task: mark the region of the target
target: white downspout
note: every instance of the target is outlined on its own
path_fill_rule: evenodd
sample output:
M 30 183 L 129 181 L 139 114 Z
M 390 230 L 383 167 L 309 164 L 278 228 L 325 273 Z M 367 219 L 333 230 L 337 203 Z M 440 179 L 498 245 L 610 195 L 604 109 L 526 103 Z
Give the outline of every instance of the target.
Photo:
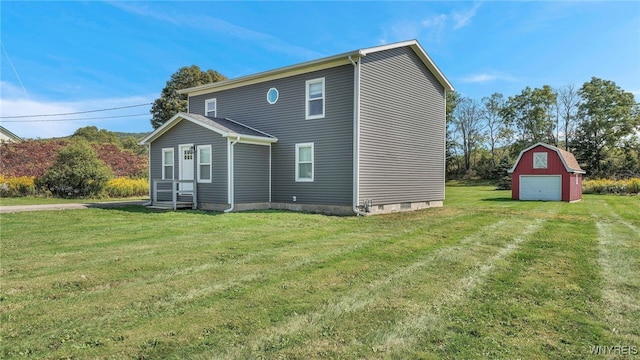
M 152 183 L 153 181 L 151 175 L 151 143 L 147 143 L 148 156 L 148 160 L 149 168 L 148 172 L 149 186 L 149 201 L 142 204 L 142 206 L 148 206 L 152 205 L 153 200 L 152 187 Z
M 353 189 L 352 210 L 357 215 L 366 215 L 366 213 L 361 211 L 358 209 L 359 201 L 359 164 L 360 118 L 360 57 L 356 63 L 350 54 L 348 58 L 354 67 L 354 127 L 353 131 L 354 135 L 353 142 Z
M 226 213 L 233 211 L 234 207 L 234 183 L 233 185 L 234 179 L 234 156 L 233 152 L 234 146 L 240 139 L 239 136 L 236 136 L 236 140 L 232 142 L 228 139 L 227 145 L 228 165 L 228 199 L 230 204 L 229 208 L 224 210 L 225 214 Z
M 272 197 L 272 143 L 269 143 L 269 195 L 268 199 L 269 203 L 269 207 L 271 207 Z

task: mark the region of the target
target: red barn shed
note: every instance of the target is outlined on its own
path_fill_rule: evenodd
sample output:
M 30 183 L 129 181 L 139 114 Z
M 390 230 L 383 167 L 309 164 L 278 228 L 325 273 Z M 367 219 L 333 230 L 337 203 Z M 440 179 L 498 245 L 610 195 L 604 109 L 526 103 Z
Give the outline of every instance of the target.
M 514 165 L 509 171 L 512 175 L 512 198 L 518 200 L 539 200 L 576 202 L 582 199 L 582 174 L 586 174 L 580 167 L 573 154 L 553 146 L 542 143 L 537 143 L 521 151 Z

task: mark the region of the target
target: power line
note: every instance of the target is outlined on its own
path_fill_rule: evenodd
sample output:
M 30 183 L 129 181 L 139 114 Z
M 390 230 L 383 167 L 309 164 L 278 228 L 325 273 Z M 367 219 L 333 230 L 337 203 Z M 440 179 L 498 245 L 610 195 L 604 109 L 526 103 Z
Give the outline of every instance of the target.
M 50 122 L 73 121 L 97 120 L 105 119 L 120 118 L 128 117 L 149 116 L 148 112 L 143 114 L 121 115 L 114 116 L 96 117 L 83 118 L 67 119 L 57 119 L 23 120 L 6 120 L 0 121 L 4 123 L 7 122 L 18 122 L 22 123 L 31 122 Z
M 143 103 L 145 104 L 140 104 L 127 106 L 110 108 L 93 110 L 74 112 L 69 113 L 51 114 L 28 115 L 12 116 L 0 116 L 0 119 L 12 119 L 19 118 L 40 117 L 44 117 L 61 116 L 81 114 L 99 112 L 115 110 L 130 108 L 152 105 L 152 103 Z M 134 116 L 139 116 L 138 114 Z

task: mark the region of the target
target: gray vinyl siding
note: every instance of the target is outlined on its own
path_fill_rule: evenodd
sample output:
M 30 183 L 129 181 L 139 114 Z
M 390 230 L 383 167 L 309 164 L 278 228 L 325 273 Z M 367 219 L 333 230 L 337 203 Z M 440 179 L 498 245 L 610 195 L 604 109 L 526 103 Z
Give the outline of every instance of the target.
M 246 144 L 239 143 L 234 146 L 234 183 L 235 203 L 269 202 L 269 146 Z
M 424 201 L 436 201 L 444 199 L 445 124 L 445 93 L 443 87 L 424 65 L 415 53 L 408 46 L 370 54 L 362 58 L 361 73 L 361 104 L 359 182 L 359 201 L 371 199 L 374 205 Z
M 186 120 L 182 120 L 158 138 L 151 143 L 151 176 L 152 180 L 162 178 L 162 148 L 174 148 L 174 179 L 178 179 L 179 175 L 179 157 L 178 146 L 181 144 L 193 144 L 195 148 L 199 145 L 212 145 L 212 183 L 198 183 L 198 202 L 220 203 L 227 204 L 227 139 L 216 133 Z M 194 154 L 194 166 L 197 166 L 197 156 Z M 194 177 L 197 177 L 197 169 L 194 169 Z
M 241 87 L 190 97 L 189 102 L 190 112 L 204 114 L 204 104 L 206 99 L 217 98 L 217 117 L 226 117 L 265 132 L 278 138 L 278 142 L 272 145 L 272 202 L 292 202 L 292 197 L 296 195 L 298 203 L 307 204 L 348 205 L 352 202 L 353 174 L 352 170 L 353 112 L 353 66 L 349 64 L 333 68 Z M 305 81 L 325 76 L 325 117 L 321 119 L 305 120 Z M 295 182 L 295 143 L 314 143 L 315 151 L 315 182 Z M 268 90 L 274 86 L 279 92 L 279 98 L 276 104 L 269 104 L 266 97 Z

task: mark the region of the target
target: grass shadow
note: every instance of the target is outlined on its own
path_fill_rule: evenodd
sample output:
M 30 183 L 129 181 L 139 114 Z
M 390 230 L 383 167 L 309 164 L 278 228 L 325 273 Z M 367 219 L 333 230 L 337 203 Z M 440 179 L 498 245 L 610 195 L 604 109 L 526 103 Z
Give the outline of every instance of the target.
M 495 197 L 491 198 L 486 198 L 480 199 L 481 201 L 490 202 L 508 202 L 515 201 L 510 197 Z
M 222 211 L 193 209 L 177 209 L 179 210 L 166 209 L 148 208 L 145 206 L 137 204 L 114 206 L 104 206 L 100 204 L 89 204 L 87 208 L 96 208 L 109 211 L 120 211 L 141 214 L 174 213 L 197 215 L 210 216 L 226 215 L 226 213 Z M 235 214 L 239 213 L 248 214 L 314 214 L 329 216 L 327 214 L 308 212 L 287 210 L 285 209 L 266 209 L 264 210 L 249 210 L 238 212 L 233 212 L 228 214 Z

